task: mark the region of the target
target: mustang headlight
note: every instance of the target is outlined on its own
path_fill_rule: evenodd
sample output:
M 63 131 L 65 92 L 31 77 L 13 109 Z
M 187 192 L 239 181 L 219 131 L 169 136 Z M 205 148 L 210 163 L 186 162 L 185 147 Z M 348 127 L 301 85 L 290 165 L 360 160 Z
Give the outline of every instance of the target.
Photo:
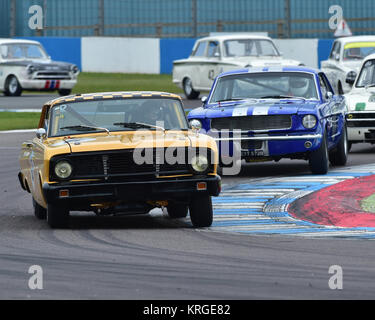
M 73 169 L 71 165 L 68 161 L 62 160 L 63 161 L 59 161 L 55 166 L 54 171 L 57 177 L 61 179 L 66 179 L 70 177 L 72 173 Z
M 317 119 L 316 116 L 312 115 L 305 115 L 302 120 L 302 123 L 305 128 L 310 129 L 314 128 L 315 127 L 317 123 Z
M 206 173 L 209 168 L 209 163 L 208 158 L 204 155 L 196 155 L 191 158 L 191 167 L 194 173 L 201 174 Z

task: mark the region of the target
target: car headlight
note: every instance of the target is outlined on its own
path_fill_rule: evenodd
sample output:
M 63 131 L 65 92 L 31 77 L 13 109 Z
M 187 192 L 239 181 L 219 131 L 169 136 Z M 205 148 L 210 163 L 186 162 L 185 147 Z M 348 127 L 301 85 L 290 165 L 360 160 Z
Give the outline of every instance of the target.
M 62 160 L 64 161 L 59 161 L 55 166 L 54 171 L 57 177 L 61 179 L 66 179 L 70 177 L 72 173 L 73 169 L 71 165 L 68 161 Z
M 202 125 L 201 121 L 200 121 L 196 119 L 193 119 L 189 121 L 190 127 L 191 125 L 192 130 L 197 132 L 201 130 L 202 126 Z
M 204 155 L 198 155 L 200 154 L 193 156 L 191 159 L 191 167 L 194 173 L 201 174 L 206 173 L 209 168 L 209 163 L 208 158 Z
M 71 70 L 74 74 L 78 73 L 79 69 L 76 65 L 72 65 L 71 68 Z
M 34 73 L 36 70 L 36 68 L 32 65 L 28 65 L 27 68 L 27 73 L 30 74 Z
M 305 115 L 302 120 L 302 123 L 305 128 L 310 129 L 314 128 L 315 127 L 317 123 L 317 119 L 316 116 L 312 115 Z

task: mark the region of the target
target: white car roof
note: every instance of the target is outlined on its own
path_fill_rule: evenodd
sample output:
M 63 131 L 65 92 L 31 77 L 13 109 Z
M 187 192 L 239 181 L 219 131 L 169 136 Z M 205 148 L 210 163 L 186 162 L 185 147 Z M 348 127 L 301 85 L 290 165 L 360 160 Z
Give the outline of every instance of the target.
M 345 44 L 353 42 L 358 42 L 371 41 L 375 42 L 375 35 L 365 35 L 361 36 L 354 36 L 338 38 L 337 41 L 338 39 L 341 43 Z
M 258 35 L 254 35 L 248 34 L 249 35 L 243 34 L 237 34 L 239 35 L 233 34 L 229 34 L 231 35 L 225 34 L 227 35 L 220 35 L 204 37 L 197 40 L 199 41 L 210 40 L 215 40 L 222 41 L 234 39 L 255 39 L 272 40 L 270 37 Z
M 18 39 L 4 38 L 0 38 L 0 45 L 5 44 L 27 43 L 32 44 L 39 44 L 39 45 L 41 44 L 37 41 L 22 39 Z

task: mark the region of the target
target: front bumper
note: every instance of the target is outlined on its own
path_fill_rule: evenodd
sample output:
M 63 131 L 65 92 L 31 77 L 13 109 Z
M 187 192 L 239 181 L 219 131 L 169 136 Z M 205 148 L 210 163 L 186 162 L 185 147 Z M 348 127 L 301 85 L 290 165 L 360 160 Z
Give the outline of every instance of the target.
M 64 80 L 39 80 L 27 79 L 25 80 L 20 80 L 20 84 L 23 89 L 28 90 L 49 90 L 68 89 L 72 89 L 77 82 L 77 80 L 76 79 Z
M 175 200 L 188 199 L 195 194 L 207 194 L 213 196 L 218 196 L 221 190 L 221 178 L 217 175 L 212 175 L 208 176 L 203 176 L 172 178 L 165 178 L 157 180 L 124 182 L 71 182 L 55 184 L 44 183 L 43 188 L 44 197 L 48 203 L 58 204 L 63 205 L 71 209 L 84 207 L 93 204 L 116 201 L 121 201 L 125 202 L 130 201 Z M 197 190 L 197 183 L 206 182 L 206 190 Z M 60 192 L 66 189 L 70 195 L 61 197 Z
M 347 116 L 347 124 L 348 140 L 358 142 L 375 142 L 375 112 L 360 111 L 358 112 L 350 112 Z
M 249 137 L 248 136 L 234 137 L 216 138 L 220 152 L 221 157 L 233 156 L 234 152 L 238 152 L 241 153 L 241 158 L 254 157 L 278 157 L 283 155 L 302 154 L 316 150 L 320 145 L 322 138 L 322 134 L 318 133 L 312 133 L 314 134 L 290 135 L 261 135 Z M 253 142 L 256 147 L 250 148 L 244 147 L 244 142 L 248 141 Z M 229 145 L 224 145 L 229 143 Z

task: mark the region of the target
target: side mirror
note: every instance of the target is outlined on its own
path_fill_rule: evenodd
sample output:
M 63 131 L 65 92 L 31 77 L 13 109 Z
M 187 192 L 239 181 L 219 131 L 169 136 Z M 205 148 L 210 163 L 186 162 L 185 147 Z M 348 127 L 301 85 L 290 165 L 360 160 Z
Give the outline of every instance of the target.
M 40 128 L 36 130 L 36 134 L 37 138 L 42 139 L 40 138 L 45 138 L 46 136 L 46 130 L 44 128 Z
M 355 71 L 351 71 L 347 74 L 346 79 L 345 81 L 347 81 L 345 82 L 351 85 L 353 85 L 355 81 L 357 74 Z
M 201 99 L 201 101 L 204 105 L 207 100 L 207 96 L 203 96 Z
M 333 96 L 333 93 L 329 91 L 326 93 L 326 97 L 324 97 L 328 100 L 331 100 Z
M 336 53 L 334 57 L 336 61 L 339 61 L 340 60 L 340 56 L 338 52 L 337 55 Z

